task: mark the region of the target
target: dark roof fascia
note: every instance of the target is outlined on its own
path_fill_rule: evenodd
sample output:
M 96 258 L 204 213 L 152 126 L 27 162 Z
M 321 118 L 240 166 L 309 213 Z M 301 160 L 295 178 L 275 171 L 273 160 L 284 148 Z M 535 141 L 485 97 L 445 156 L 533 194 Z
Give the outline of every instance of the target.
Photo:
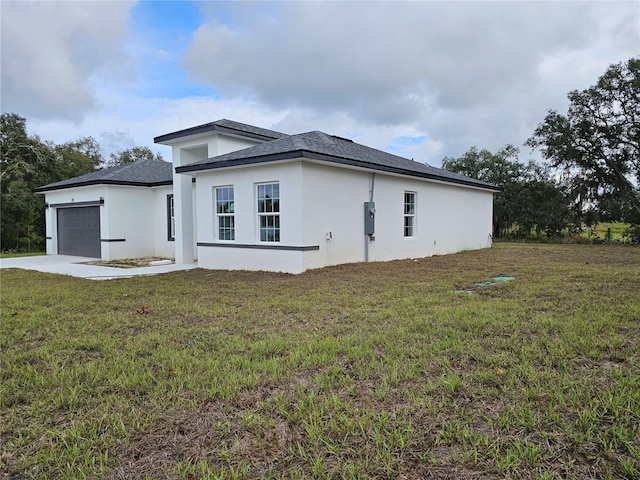
M 288 152 L 218 162 L 214 161 L 202 164 L 180 166 L 175 169 L 176 173 L 184 173 L 230 167 L 244 166 L 298 158 L 302 158 L 346 165 L 372 170 L 382 171 L 407 176 L 429 179 L 451 184 L 456 184 L 478 188 L 491 191 L 496 193 L 501 192 L 504 188 L 497 186 L 492 186 L 470 180 L 459 179 L 394 167 L 370 163 L 367 162 L 311 152 L 306 150 L 297 150 Z
M 248 138 L 260 140 L 273 140 L 279 137 L 262 135 L 254 132 L 249 132 L 225 126 L 217 125 L 213 123 L 198 126 L 159 136 L 154 138 L 154 143 L 158 144 L 190 136 L 212 132 L 218 132 Z
M 106 185 L 131 186 L 147 187 L 170 186 L 174 183 L 172 181 L 156 182 L 131 182 L 115 180 L 92 180 L 71 184 L 59 185 L 51 187 L 40 187 L 33 190 L 34 193 L 45 193 L 51 191 L 87 186 Z
M 358 160 L 328 156 L 312 152 L 306 152 L 305 158 L 316 160 L 326 161 L 341 164 L 391 173 L 443 182 L 443 183 L 456 184 L 467 186 L 498 192 L 502 191 L 501 187 L 495 187 L 474 181 L 473 179 L 468 180 L 448 177 L 434 174 L 384 165 L 370 163 Z
M 249 165 L 265 163 L 276 161 L 287 160 L 304 157 L 304 151 L 300 150 L 294 151 L 245 158 L 222 161 L 217 161 L 201 164 L 186 165 L 175 168 L 176 173 L 186 173 L 198 171 L 216 169 L 228 167 L 244 166 Z

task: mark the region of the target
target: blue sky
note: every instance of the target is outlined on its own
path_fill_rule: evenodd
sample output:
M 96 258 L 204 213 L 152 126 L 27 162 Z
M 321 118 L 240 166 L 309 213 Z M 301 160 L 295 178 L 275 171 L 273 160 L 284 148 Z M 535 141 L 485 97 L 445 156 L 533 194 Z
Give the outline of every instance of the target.
M 170 98 L 179 98 L 191 96 L 217 95 L 214 86 L 192 81 L 180 65 L 182 58 L 187 52 L 195 32 L 203 21 L 202 13 L 194 2 L 154 1 L 143 1 L 138 3 L 130 10 L 128 47 L 134 57 L 137 66 L 136 73 L 138 80 L 134 87 L 137 95 L 149 98 L 159 97 Z
M 592 86 L 609 65 L 640 54 L 640 2 L 325 2 L 51 1 L 29 2 L 5 0 L 0 3 L 2 80 L 0 95 L 2 111 L 24 115 L 30 132 L 57 143 L 92 135 L 106 154 L 141 144 L 170 158 L 169 148 L 152 144 L 155 136 L 222 118 L 226 118 L 292 134 L 317 129 L 439 167 L 443 156 L 457 157 L 473 146 L 495 151 L 510 143 L 520 147 L 523 161 L 531 154 L 522 145 L 549 109 L 566 110 L 568 91 Z

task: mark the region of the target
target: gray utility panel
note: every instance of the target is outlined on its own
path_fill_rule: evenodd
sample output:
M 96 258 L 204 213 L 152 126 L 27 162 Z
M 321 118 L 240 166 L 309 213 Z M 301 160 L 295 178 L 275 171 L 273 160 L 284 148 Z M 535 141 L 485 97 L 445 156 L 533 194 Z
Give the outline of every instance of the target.
M 100 206 L 90 206 L 86 207 L 57 208 L 58 254 L 101 258 L 100 223 Z
M 364 226 L 365 234 L 371 236 L 375 235 L 375 202 L 364 202 L 364 217 L 365 221 Z

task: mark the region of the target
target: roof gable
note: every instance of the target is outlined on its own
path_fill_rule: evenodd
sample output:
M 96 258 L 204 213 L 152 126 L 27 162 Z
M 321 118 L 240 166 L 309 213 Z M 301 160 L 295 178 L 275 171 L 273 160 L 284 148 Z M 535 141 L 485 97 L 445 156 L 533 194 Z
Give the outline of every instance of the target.
M 410 160 L 339 137 L 334 136 L 318 131 L 314 131 L 300 134 L 282 137 L 273 141 L 193 163 L 176 168 L 177 174 L 235 166 L 255 164 L 297 158 L 304 158 L 364 168 L 372 170 L 430 179 L 450 183 L 477 187 L 500 192 L 500 188 L 492 184 Z
M 164 185 L 171 185 L 173 182 L 173 164 L 168 162 L 153 160 L 142 160 L 93 172 L 84 175 L 38 187 L 34 190 L 37 194 L 49 191 L 82 186 L 106 184 L 139 186 L 150 187 Z

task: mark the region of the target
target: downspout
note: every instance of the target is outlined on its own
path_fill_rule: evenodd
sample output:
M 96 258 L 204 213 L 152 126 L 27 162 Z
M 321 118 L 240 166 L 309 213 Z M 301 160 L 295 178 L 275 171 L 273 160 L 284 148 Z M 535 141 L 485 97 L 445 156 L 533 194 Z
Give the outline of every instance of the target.
M 375 173 L 372 173 L 370 178 L 369 201 L 370 203 L 373 202 L 374 195 L 375 177 Z M 369 250 L 370 236 L 366 234 L 365 235 L 365 262 L 369 262 Z

